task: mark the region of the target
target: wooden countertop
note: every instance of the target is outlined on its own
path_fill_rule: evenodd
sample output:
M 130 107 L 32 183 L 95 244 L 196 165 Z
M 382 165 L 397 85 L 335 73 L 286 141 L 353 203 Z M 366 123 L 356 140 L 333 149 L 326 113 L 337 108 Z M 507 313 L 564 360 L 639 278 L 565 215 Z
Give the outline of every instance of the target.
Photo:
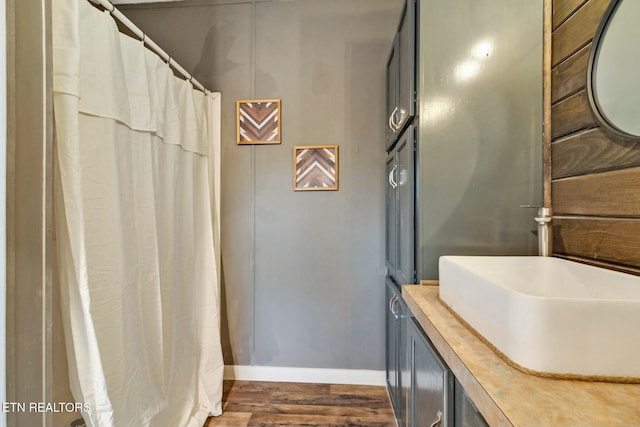
M 439 299 L 439 288 L 435 286 L 403 286 L 402 294 L 411 311 L 480 412 L 491 426 L 586 427 L 640 426 L 640 385 L 550 379 L 526 374 L 512 367 L 503 360 L 460 321 L 449 310 Z

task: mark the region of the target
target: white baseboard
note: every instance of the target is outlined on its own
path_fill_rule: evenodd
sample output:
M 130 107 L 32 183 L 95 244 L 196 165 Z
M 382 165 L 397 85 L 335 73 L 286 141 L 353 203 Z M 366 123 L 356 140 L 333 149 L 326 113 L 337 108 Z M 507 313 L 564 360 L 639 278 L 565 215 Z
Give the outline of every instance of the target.
M 319 383 L 342 384 L 386 386 L 386 378 L 385 371 L 369 370 L 334 369 L 318 368 L 279 367 L 261 366 L 247 366 L 232 365 L 224 367 L 224 379 L 230 380 L 249 381 L 297 382 L 306 383 Z

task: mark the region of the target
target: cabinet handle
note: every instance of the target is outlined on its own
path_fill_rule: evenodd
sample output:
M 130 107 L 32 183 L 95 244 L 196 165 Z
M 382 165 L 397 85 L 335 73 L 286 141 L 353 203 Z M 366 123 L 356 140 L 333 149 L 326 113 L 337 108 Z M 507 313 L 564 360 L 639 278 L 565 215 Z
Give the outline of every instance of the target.
M 442 411 L 438 410 L 437 413 L 437 417 L 435 421 L 429 426 L 431 427 L 435 427 L 439 425 L 441 423 L 442 419 Z
M 395 131 L 397 132 L 400 128 L 400 123 L 402 119 L 403 111 L 402 109 L 400 112 L 398 107 L 395 108 L 393 115 L 393 119 L 392 121 L 395 127 Z M 398 119 L 398 113 L 400 113 L 400 117 Z
M 394 178 L 394 174 L 397 169 L 398 165 L 396 163 L 390 172 L 388 177 L 389 183 L 393 189 L 395 189 L 399 186 L 398 185 Z
M 389 309 L 390 311 L 393 315 L 396 320 L 399 318 L 395 310 L 395 307 L 398 301 L 398 296 L 396 295 L 394 295 L 390 298 L 389 303 Z
M 398 110 L 398 107 L 395 107 L 389 118 L 389 126 L 390 128 L 394 133 L 397 132 L 397 124 L 396 124 L 394 119 L 396 114 Z

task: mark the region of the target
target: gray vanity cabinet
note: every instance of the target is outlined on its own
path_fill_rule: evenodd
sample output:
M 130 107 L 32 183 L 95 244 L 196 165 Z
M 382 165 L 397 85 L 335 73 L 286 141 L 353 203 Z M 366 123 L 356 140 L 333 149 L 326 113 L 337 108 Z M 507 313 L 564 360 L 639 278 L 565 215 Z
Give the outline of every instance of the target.
M 411 314 L 402 297 L 401 292 L 391 279 L 387 279 L 386 288 L 386 380 L 390 398 L 399 427 L 453 426 L 452 410 L 454 377 L 441 359 L 424 333 Z
M 452 406 L 453 398 L 453 376 L 415 320 L 411 318 L 408 327 L 408 346 L 410 362 L 411 382 L 409 402 L 407 408 L 409 412 L 408 422 L 404 427 L 423 427 L 430 426 L 434 427 L 453 426 Z
M 402 406 L 401 413 L 396 410 L 396 415 L 402 423 L 398 423 L 400 427 L 488 427 L 487 423 L 439 354 L 418 323 L 404 304 L 403 313 L 404 322 L 401 330 L 404 354 L 400 354 L 400 367 L 397 373 L 400 377 L 400 387 L 396 394 L 400 395 L 400 401 L 396 404 Z
M 386 111 L 387 115 L 386 140 L 386 147 L 388 151 L 401 134 L 406 125 L 410 122 L 415 115 L 416 109 L 416 32 L 417 0 L 407 0 L 404 5 L 397 33 L 395 37 L 393 46 L 387 62 L 387 100 Z

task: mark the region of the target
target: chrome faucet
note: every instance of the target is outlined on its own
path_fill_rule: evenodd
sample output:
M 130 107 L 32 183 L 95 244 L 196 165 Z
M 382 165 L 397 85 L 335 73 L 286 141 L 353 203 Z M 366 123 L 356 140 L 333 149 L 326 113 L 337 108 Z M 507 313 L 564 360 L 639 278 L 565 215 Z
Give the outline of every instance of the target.
M 538 255 L 546 257 L 552 256 L 552 230 L 551 226 L 552 216 L 552 209 L 549 207 L 542 207 L 527 205 L 522 205 L 519 207 L 528 208 L 536 208 L 538 209 L 536 217 L 534 218 L 538 225 Z
M 552 230 L 551 226 L 552 214 L 552 209 L 549 207 L 540 207 L 537 212 L 537 216 L 534 218 L 538 225 L 538 252 L 539 256 L 547 257 L 552 255 Z

